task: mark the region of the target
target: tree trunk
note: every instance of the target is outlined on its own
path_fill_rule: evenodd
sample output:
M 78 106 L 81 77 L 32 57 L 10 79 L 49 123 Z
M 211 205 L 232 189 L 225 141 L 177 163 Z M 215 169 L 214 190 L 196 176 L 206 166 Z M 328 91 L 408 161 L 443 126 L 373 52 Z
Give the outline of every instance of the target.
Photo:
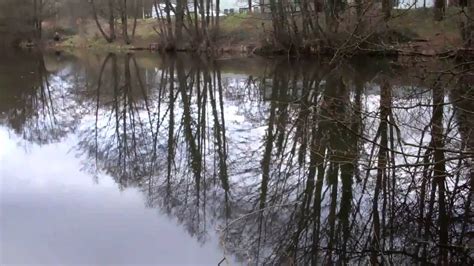
M 97 12 L 95 5 L 94 0 L 91 0 L 90 4 L 91 4 L 94 20 L 100 32 L 104 38 L 108 43 L 112 43 L 113 42 L 115 38 L 115 34 L 114 35 L 113 37 L 108 35 L 107 34 L 102 27 L 102 25 L 101 25 L 98 17 Z M 110 26 L 110 23 L 109 26 L 114 28 L 114 26 Z M 110 16 L 109 18 L 109 24 L 110 22 Z M 112 4 L 110 1 L 109 4 Z M 109 8 L 111 7 L 110 5 Z M 115 29 L 114 32 L 115 33 Z
M 37 0 L 34 0 L 33 12 L 34 20 L 34 26 L 36 35 L 37 35 L 37 31 L 39 22 L 38 11 L 38 4 Z
M 342 8 L 342 4 L 341 0 L 327 0 L 327 5 L 325 9 L 326 19 L 326 27 L 329 27 L 330 32 L 336 32 L 338 28 L 338 23 L 339 13 L 341 12 Z
M 474 0 L 468 0 L 467 3 L 468 13 L 466 26 L 465 33 L 465 44 L 466 48 L 470 48 L 474 47 Z
M 201 41 L 207 38 L 207 34 L 206 19 L 205 4 L 204 0 L 198 0 L 200 1 L 199 5 L 200 4 L 199 8 L 201 17 L 201 25 L 202 39 L 198 40 Z
M 133 25 L 131 41 L 133 41 L 134 40 L 137 26 L 137 21 L 139 14 L 139 10 L 140 10 L 139 6 L 137 2 L 139 0 L 135 0 L 134 2 L 135 8 L 134 21 Z
M 216 30 L 215 34 L 216 38 L 217 38 L 219 31 L 220 9 L 220 0 L 216 0 Z
M 42 19 L 43 11 L 43 0 L 34 0 L 34 6 L 33 4 L 34 11 L 33 9 L 34 23 L 35 31 L 37 39 L 41 39 L 42 37 L 42 23 L 43 17 Z
M 124 41 L 126 44 L 130 44 L 131 42 L 130 38 L 128 34 L 128 23 L 127 4 L 127 0 L 123 0 L 122 2 L 121 9 L 121 17 L 122 29 L 122 33 Z
M 109 27 L 110 33 L 109 37 L 111 41 L 108 42 L 112 42 L 116 39 L 115 26 L 115 20 L 114 9 L 114 5 L 113 0 L 109 0 L 108 2 L 109 14 Z
M 382 0 L 382 9 L 384 17 L 384 20 L 387 21 L 389 20 L 391 16 L 392 4 L 392 0 Z
M 176 47 L 177 46 L 178 47 L 182 46 L 182 33 L 183 23 L 184 13 L 183 0 L 178 0 L 176 1 L 175 20 L 176 20 L 175 25 Z
M 435 0 L 434 7 L 434 20 L 437 21 L 442 21 L 444 18 L 445 13 L 445 9 L 446 5 L 445 0 Z

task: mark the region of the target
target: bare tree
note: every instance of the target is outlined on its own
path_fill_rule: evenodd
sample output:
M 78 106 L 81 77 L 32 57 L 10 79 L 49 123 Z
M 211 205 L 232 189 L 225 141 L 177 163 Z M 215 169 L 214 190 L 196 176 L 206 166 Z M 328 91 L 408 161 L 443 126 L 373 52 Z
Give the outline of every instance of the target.
M 434 3 L 434 20 L 437 21 L 441 21 L 444 19 L 446 6 L 446 1 L 444 0 L 435 0 Z
M 98 28 L 100 32 L 107 42 L 111 43 L 115 41 L 116 40 L 115 25 L 115 1 L 113 0 L 107 0 L 108 14 L 108 16 L 109 34 L 106 33 L 101 24 L 97 9 L 96 4 L 94 0 L 91 0 L 90 3 L 92 10 L 93 17 Z

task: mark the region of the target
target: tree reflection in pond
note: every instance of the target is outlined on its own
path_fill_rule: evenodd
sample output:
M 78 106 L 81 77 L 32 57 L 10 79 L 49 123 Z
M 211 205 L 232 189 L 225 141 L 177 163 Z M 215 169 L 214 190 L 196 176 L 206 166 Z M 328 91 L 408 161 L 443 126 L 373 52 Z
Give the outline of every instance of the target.
M 46 81 L 60 79 L 61 74 L 46 73 L 34 93 L 45 105 L 17 104 L 36 112 L 28 112 L 27 119 L 17 120 L 13 106 L 2 115 L 6 124 L 20 134 L 11 121 L 18 121 L 25 130 L 36 129 L 29 120 L 46 105 L 55 124 L 64 134 L 73 133 L 78 137 L 77 153 L 82 154 L 87 171 L 109 173 L 121 188 L 136 187 L 142 191 L 150 208 L 157 208 L 178 219 L 190 234 L 203 243 L 217 231 L 226 256 L 232 256 L 246 264 L 276 264 L 299 265 L 368 263 L 373 264 L 469 264 L 473 263 L 473 196 L 472 89 L 469 65 L 461 64 L 452 68 L 460 75 L 451 75 L 444 72 L 413 72 L 374 62 L 372 69 L 362 68 L 358 62 L 342 62 L 331 67 L 313 62 L 213 60 L 181 57 L 164 57 L 150 64 L 139 55 L 121 55 L 109 54 L 91 66 L 82 79 L 70 79 L 62 83 Z M 61 85 L 68 97 L 45 98 L 51 96 L 47 88 Z M 227 70 L 231 64 L 238 73 L 242 67 L 245 74 L 230 74 Z M 52 142 L 58 134 L 45 130 Z M 255 62 L 258 71 L 244 68 Z M 64 101 L 66 108 L 53 108 Z M 42 130 L 49 126 L 40 124 Z M 39 141 L 36 137 L 27 141 Z
M 22 136 L 25 140 L 41 144 L 46 144 L 59 141 L 69 133 L 77 126 L 78 118 L 81 114 L 74 112 L 73 107 L 70 102 L 61 100 L 67 97 L 73 97 L 69 91 L 71 85 L 72 75 L 66 74 L 61 77 L 55 76 L 55 71 L 50 71 L 46 69 L 45 58 L 40 54 L 34 53 L 30 53 L 17 59 L 11 56 L 6 55 L 2 56 L 2 64 L 0 67 L 0 112 L 2 115 L 2 122 L 10 128 L 17 134 Z

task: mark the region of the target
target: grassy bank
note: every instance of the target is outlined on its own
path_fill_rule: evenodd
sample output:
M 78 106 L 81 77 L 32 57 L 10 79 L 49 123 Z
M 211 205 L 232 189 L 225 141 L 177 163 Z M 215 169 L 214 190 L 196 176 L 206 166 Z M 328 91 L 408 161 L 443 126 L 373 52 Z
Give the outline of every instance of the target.
M 158 31 L 160 24 L 156 19 L 138 19 L 135 37 L 133 43 L 129 45 L 124 43 L 120 38 L 112 43 L 108 43 L 102 36 L 93 20 L 86 20 L 74 30 L 66 29 L 61 29 L 62 35 L 62 40 L 58 43 L 51 41 L 47 41 L 50 45 L 60 48 L 84 48 L 97 50 L 120 51 L 135 49 L 149 49 L 152 45 L 160 42 Z M 262 24 L 268 23 L 267 27 L 271 26 L 271 21 L 267 20 L 263 20 L 261 16 L 257 14 L 236 14 L 231 16 L 221 17 L 219 36 L 216 41 L 218 47 L 225 50 L 235 52 L 239 52 L 243 51 L 242 49 L 250 45 L 258 45 L 262 40 L 263 29 Z M 50 33 L 57 29 L 49 29 Z M 52 37 L 52 33 L 46 34 Z M 185 39 L 187 39 L 185 31 Z
M 389 27 L 411 38 L 411 42 L 407 44 L 402 45 L 402 47 L 407 47 L 414 51 L 418 51 L 429 55 L 430 54 L 443 52 L 462 47 L 463 46 L 463 42 L 461 34 L 461 23 L 463 20 L 464 16 L 459 8 L 448 8 L 446 11 L 446 18 L 442 21 L 433 21 L 433 9 L 417 9 L 408 11 L 398 10 L 394 13 L 395 18 L 389 22 Z
M 462 46 L 460 24 L 463 18 L 459 8 L 448 8 L 445 20 L 436 23 L 433 19 L 433 11 L 429 9 L 394 10 L 392 14 L 393 18 L 384 25 L 384 30 L 398 36 L 395 38 L 389 38 L 389 43 L 383 43 L 392 49 L 428 55 L 433 55 L 448 51 Z M 219 36 L 213 41 L 217 51 L 236 53 L 250 53 L 272 43 L 272 23 L 268 16 L 260 14 L 237 14 L 220 18 Z M 86 20 L 73 31 L 66 29 L 62 30 L 62 39 L 59 43 L 49 42 L 54 48 L 81 48 L 111 51 L 121 51 L 135 49 L 147 49 L 160 42 L 158 32 L 159 22 L 154 19 L 138 20 L 136 35 L 133 44 L 129 45 L 124 44 L 120 39 L 113 43 L 107 43 L 101 35 L 93 20 Z M 341 39 L 348 38 L 349 32 L 340 32 Z M 183 50 L 194 50 L 187 43 Z M 324 24 L 324 17 L 320 19 Z

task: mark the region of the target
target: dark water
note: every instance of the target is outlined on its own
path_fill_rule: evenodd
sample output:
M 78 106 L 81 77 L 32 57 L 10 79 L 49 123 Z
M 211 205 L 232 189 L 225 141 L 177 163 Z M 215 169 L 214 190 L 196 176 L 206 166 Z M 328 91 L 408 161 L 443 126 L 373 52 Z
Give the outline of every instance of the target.
M 67 54 L 7 53 L 0 60 L 0 264 L 93 265 L 119 264 L 138 265 L 239 265 L 422 264 L 473 264 L 474 229 L 473 196 L 474 95 L 470 65 L 447 62 L 402 64 L 363 58 L 331 64 L 327 61 L 250 58 L 211 60 L 188 56 L 171 57 L 154 54 L 121 55 L 84 53 Z

